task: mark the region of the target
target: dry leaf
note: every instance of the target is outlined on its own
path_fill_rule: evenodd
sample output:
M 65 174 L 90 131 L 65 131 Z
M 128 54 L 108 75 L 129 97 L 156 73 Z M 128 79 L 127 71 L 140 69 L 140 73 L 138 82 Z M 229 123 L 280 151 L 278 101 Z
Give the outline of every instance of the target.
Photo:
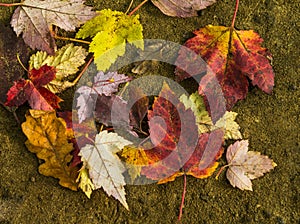
M 228 147 L 226 156 L 228 164 L 228 169 L 226 175 L 232 186 L 237 187 L 242 190 L 248 190 L 252 191 L 252 185 L 251 180 L 259 177 L 264 175 L 264 173 L 268 172 L 276 166 L 278 165 L 266 156 L 262 155 L 258 152 L 250 151 L 248 153 L 248 140 L 241 140 L 243 141 L 238 141 Z
M 76 181 L 76 182 L 80 182 L 79 183 L 78 187 L 79 186 L 89 199 L 92 193 L 92 192 L 95 188 L 95 187 L 89 177 L 89 175 L 87 170 L 84 165 L 80 170 L 79 173 L 78 177 Z
M 22 5 L 17 8 L 14 13 L 11 22 L 12 27 L 18 36 L 23 32 L 23 38 L 26 44 L 28 44 L 31 48 L 45 51 L 49 54 L 54 54 L 56 47 L 55 41 L 50 32 L 51 25 L 55 25 L 67 31 L 75 31 L 76 27 L 95 16 L 95 12 L 91 12 L 92 7 L 85 6 L 83 0 L 42 0 L 25 0 Z
M 148 158 L 144 150 L 145 149 L 131 147 L 125 146 L 120 155 L 124 158 L 126 162 L 126 166 L 127 170 L 132 182 L 138 177 L 139 177 L 141 172 L 142 166 L 144 166 L 148 164 Z
M 169 16 L 184 17 L 189 17 L 198 16 L 197 11 L 201 10 L 215 3 L 217 1 L 215 0 L 152 0 L 153 4 L 159 8 L 163 13 Z
M 129 210 L 128 205 L 126 201 L 124 185 L 126 184 L 122 173 L 126 170 L 123 164 L 119 158 L 116 153 L 122 150 L 124 146 L 131 144 L 133 142 L 128 141 L 115 133 L 108 133 L 107 131 L 103 131 L 96 135 L 96 136 L 94 145 L 88 144 L 82 148 L 79 154 L 82 160 L 88 169 L 89 171 L 89 175 L 96 189 L 100 188 L 102 187 L 106 193 L 110 196 L 111 195 L 121 202 L 125 208 Z
M 30 151 L 37 154 L 38 158 L 43 160 L 46 162 L 39 166 L 39 172 L 44 175 L 59 178 L 59 184 L 72 190 L 77 190 L 76 178 L 78 169 L 75 167 L 68 166 L 72 159 L 71 152 L 73 149 L 73 145 L 67 141 L 66 128 L 66 122 L 61 118 L 57 118 L 55 111 L 48 112 L 37 110 L 30 110 L 30 114 L 26 115 L 26 121 L 22 125 L 22 130 L 28 139 L 25 144 Z
M 39 69 L 43 65 L 53 66 L 56 70 L 56 78 L 45 86 L 52 92 L 57 93 L 61 92 L 67 88 L 71 87 L 77 83 L 75 82 L 71 82 L 67 78 L 77 73 L 79 67 L 85 63 L 85 59 L 88 53 L 83 47 L 79 46 L 75 46 L 72 44 L 68 44 L 63 47 L 57 51 L 56 51 L 54 56 L 49 55 L 44 51 L 40 51 L 30 57 L 29 65 L 31 70 L 32 68 Z

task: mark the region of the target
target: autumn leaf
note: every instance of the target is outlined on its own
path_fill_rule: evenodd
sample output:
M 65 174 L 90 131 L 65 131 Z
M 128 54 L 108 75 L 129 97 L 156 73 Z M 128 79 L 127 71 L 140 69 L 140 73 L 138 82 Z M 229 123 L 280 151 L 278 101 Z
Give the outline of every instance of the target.
M 97 16 L 92 19 L 84 24 L 76 34 L 76 38 L 80 38 L 84 39 L 88 37 L 92 37 L 93 38 L 89 48 L 89 52 L 93 52 L 95 60 L 94 60 L 98 70 L 106 71 L 116 60 L 120 56 L 125 55 L 125 47 L 127 42 L 133 45 L 138 48 L 143 49 L 143 41 L 142 26 L 139 21 L 139 16 L 130 16 L 118 11 L 113 11 L 109 9 L 105 9 L 100 11 L 99 11 Z
M 95 190 L 102 187 L 106 193 L 110 196 L 111 195 L 122 203 L 124 207 L 128 210 L 128 205 L 126 201 L 124 185 L 126 184 L 122 173 L 126 170 L 123 164 L 119 158 L 116 153 L 122 150 L 124 146 L 132 144 L 131 142 L 127 140 L 115 133 L 108 133 L 107 131 L 103 131 L 96 135 L 94 146 L 89 144 L 82 148 L 81 147 L 80 155 L 84 163 L 89 171 L 89 175 L 92 180 Z
M 77 82 L 71 82 L 68 78 L 73 75 L 77 72 L 79 67 L 85 63 L 85 59 L 88 53 L 83 47 L 79 46 L 75 46 L 72 44 L 68 44 L 56 51 L 54 56 L 49 55 L 44 51 L 39 51 L 35 54 L 30 57 L 29 66 L 30 69 L 34 68 L 38 70 L 41 66 L 46 65 L 55 67 L 56 71 L 56 78 L 49 83 L 44 87 L 48 88 L 52 93 L 59 93 L 68 88 L 74 86 Z
M 27 101 L 32 109 L 50 111 L 59 108 L 59 104 L 62 100 L 57 96 L 53 93 L 44 87 L 46 85 L 55 78 L 55 72 L 56 72 L 55 68 L 50 66 L 44 65 L 40 69 L 36 70 L 34 68 L 30 70 L 28 75 L 29 79 L 25 80 L 26 79 L 20 79 L 14 83 L 14 84 L 10 89 L 7 94 L 7 100 L 5 105 L 11 107 L 17 107 L 21 105 Z
M 201 10 L 215 3 L 217 1 L 215 0 L 151 0 L 153 4 L 159 8 L 163 13 L 169 16 L 184 17 L 189 17 L 198 16 L 197 11 Z
M 79 183 L 78 187 L 82 189 L 82 190 L 86 195 L 89 199 L 90 199 L 92 192 L 95 188 L 95 187 L 89 177 L 89 175 L 87 170 L 84 165 L 80 170 L 76 182 L 80 182 Z
M 188 40 L 184 45 L 200 55 L 207 63 L 215 74 L 218 81 L 223 91 L 224 96 L 226 100 L 227 110 L 230 110 L 237 101 L 245 98 L 248 91 L 249 80 L 251 80 L 252 85 L 256 85 L 266 93 L 271 93 L 274 85 L 274 73 L 269 61 L 271 55 L 266 48 L 261 47 L 263 40 L 258 34 L 251 30 L 237 30 L 232 27 L 216 26 L 209 25 L 194 32 L 196 36 Z M 211 84 L 213 79 L 214 73 L 208 72 L 201 80 L 199 87 L 199 93 L 204 94 L 207 89 Z M 182 62 L 180 64 L 190 63 L 185 55 L 184 50 L 180 50 L 177 60 Z M 188 76 L 177 66 L 176 74 L 181 80 Z M 195 70 L 191 75 L 198 74 Z M 214 88 L 211 88 L 207 91 L 214 91 Z
M 107 126 L 129 126 L 129 120 L 127 106 L 127 102 L 120 97 L 121 96 L 113 95 L 109 96 L 101 95 L 97 98 L 94 114 L 94 116 L 96 121 Z
M 78 169 L 76 167 L 72 167 L 68 165 L 72 159 L 71 152 L 73 149 L 72 143 L 68 143 L 66 132 L 66 124 L 64 120 L 56 117 L 55 111 L 48 112 L 37 110 L 30 110 L 26 117 L 26 121 L 22 125 L 22 130 L 28 139 L 25 143 L 30 152 L 36 153 L 38 158 L 44 160 L 45 162 L 39 166 L 39 172 L 46 176 L 51 176 L 59 179 L 59 184 L 72 190 L 77 190 L 76 178 Z
M 196 92 L 196 93 L 191 94 L 188 98 L 185 94 L 180 97 L 180 101 L 184 104 L 187 109 L 190 108 L 194 113 L 198 127 L 199 134 L 200 133 L 205 133 L 213 131 L 218 129 L 222 129 L 225 132 L 224 137 L 225 140 L 232 139 L 242 139 L 242 136 L 239 130 L 241 128 L 235 120 L 238 114 L 236 112 L 230 111 L 226 111 L 224 115 L 214 124 L 207 110 L 206 109 L 203 97 Z
M 228 164 L 228 169 L 226 175 L 230 183 L 233 187 L 237 187 L 242 190 L 248 190 L 252 191 L 252 185 L 251 180 L 260 177 L 264 175 L 264 173 L 268 172 L 278 165 L 266 156 L 262 155 L 258 152 L 252 151 L 248 151 L 248 140 L 241 140 L 243 141 L 238 141 L 228 147 L 226 157 Z
M 127 87 L 129 88 L 128 93 L 129 91 L 129 102 L 133 102 L 133 105 L 131 106 L 129 115 L 130 117 L 130 124 L 138 130 L 142 131 L 142 122 L 146 115 L 148 111 L 149 104 L 149 100 L 148 98 L 139 87 L 135 86 L 131 85 L 133 86 Z
M 135 179 L 141 175 L 141 171 L 142 167 L 148 164 L 149 160 L 143 148 L 137 148 L 130 146 L 125 146 L 121 152 L 120 155 L 125 161 L 126 168 L 131 179 L 132 184 L 133 183 Z
M 94 80 L 92 86 L 82 86 L 75 92 L 79 94 L 77 98 L 77 103 L 79 123 L 83 122 L 86 119 L 90 117 L 94 112 L 98 95 L 112 96 L 112 92 L 113 93 L 118 91 L 119 84 L 130 81 L 131 79 L 123 74 L 119 74 L 116 72 L 112 72 L 104 73 L 101 71 L 95 75 Z
M 196 124 L 196 119 L 191 109 L 185 109 L 185 107 L 165 83 L 159 95 L 155 100 L 153 106 L 153 110 L 149 110 L 148 114 L 150 133 L 150 137 L 154 147 L 145 151 L 149 161 L 147 166 L 143 166 L 141 173 L 152 180 L 158 180 L 158 183 L 165 183 L 169 181 L 173 181 L 176 177 L 186 174 L 199 178 L 205 178 L 211 175 L 218 165 L 216 161 L 222 153 L 223 134 L 223 130 L 218 130 L 211 133 L 206 133 L 198 136 L 198 128 Z M 159 116 L 163 121 L 156 119 Z
M 51 34 L 51 25 L 57 26 L 67 31 L 75 31 L 76 27 L 95 16 L 95 12 L 91 12 L 92 7 L 85 6 L 83 0 L 46 0 L 42 1 L 38 0 L 24 0 L 23 4 L 16 9 L 12 17 L 11 24 L 18 37 L 21 33 L 24 40 L 32 49 L 37 49 L 45 51 L 52 56 L 57 48 L 53 37 Z
M 20 65 L 17 59 L 17 55 L 20 55 L 20 61 L 28 61 L 29 52 L 27 47 L 24 42 L 21 38 L 17 38 L 16 36 L 10 27 L 6 27 L 3 23 L 0 23 L 0 69 L 1 73 L 0 78 L 0 104 L 4 104 L 7 98 L 6 94 L 11 86 L 13 85 L 13 82 L 21 78 L 24 73 L 24 69 Z

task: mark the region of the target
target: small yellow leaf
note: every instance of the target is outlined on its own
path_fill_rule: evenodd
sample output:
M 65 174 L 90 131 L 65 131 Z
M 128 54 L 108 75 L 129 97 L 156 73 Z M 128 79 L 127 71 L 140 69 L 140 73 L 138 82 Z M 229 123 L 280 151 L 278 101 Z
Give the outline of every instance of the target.
M 235 112 L 230 111 L 226 111 L 226 112 L 223 116 L 223 117 L 218 120 L 213 128 L 213 130 L 220 128 L 222 128 L 225 130 L 225 134 L 224 136 L 225 140 L 230 139 L 235 139 L 233 140 L 242 139 L 242 136 L 239 130 L 241 128 L 235 120 L 237 115 L 239 115 Z
M 77 182 L 79 182 L 79 186 L 89 199 L 90 199 L 92 192 L 95 188 L 95 187 L 89 177 L 89 175 L 87 170 L 84 166 L 80 169 L 78 177 L 76 181 Z
M 128 170 L 128 175 L 129 173 L 132 183 L 138 176 L 139 178 L 140 174 L 142 166 L 144 166 L 148 164 L 149 160 L 144 150 L 142 149 L 132 147 L 128 146 L 125 146 L 122 151 L 121 154 L 121 156 L 125 159 L 126 163 L 126 166 Z
M 72 190 L 77 190 L 77 185 L 76 180 L 78 169 L 75 167 L 71 167 L 68 165 L 71 161 L 72 157 L 70 153 L 73 149 L 73 145 L 67 141 L 66 124 L 62 118 L 57 118 L 55 111 L 50 111 L 30 110 L 30 114 L 26 114 L 26 121 L 22 125 L 22 130 L 28 139 L 25 143 L 30 152 L 36 153 L 38 158 L 43 160 L 46 162 L 39 166 L 39 172 L 46 176 L 51 176 L 59 179 L 59 184 Z

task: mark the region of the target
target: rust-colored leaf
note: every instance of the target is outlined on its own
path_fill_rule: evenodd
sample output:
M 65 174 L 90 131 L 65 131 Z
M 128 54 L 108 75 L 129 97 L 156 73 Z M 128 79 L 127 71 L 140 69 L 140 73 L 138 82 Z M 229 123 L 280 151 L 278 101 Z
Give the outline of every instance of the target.
M 38 158 L 44 160 L 45 162 L 39 166 L 39 172 L 46 176 L 51 176 L 59 179 L 59 184 L 72 190 L 77 190 L 76 178 L 78 174 L 78 168 L 69 166 L 72 159 L 71 152 L 73 149 L 72 143 L 68 143 L 66 131 L 66 124 L 64 120 L 56 117 L 55 111 L 48 112 L 37 110 L 30 110 L 30 114 L 26 114 L 26 121 L 22 125 L 22 130 L 28 139 L 25 143 L 30 152 L 36 153 Z

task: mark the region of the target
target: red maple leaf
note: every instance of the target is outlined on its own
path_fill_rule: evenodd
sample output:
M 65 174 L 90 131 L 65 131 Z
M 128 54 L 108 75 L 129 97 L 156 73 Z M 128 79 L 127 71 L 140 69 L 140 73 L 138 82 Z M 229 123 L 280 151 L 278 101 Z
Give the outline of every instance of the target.
M 162 90 L 153 105 L 153 110 L 148 110 L 148 115 L 151 140 L 154 146 L 152 149 L 145 151 L 149 159 L 149 164 L 143 167 L 141 173 L 150 179 L 159 181 L 157 183 L 165 183 L 169 181 L 173 181 L 176 177 L 183 175 L 191 175 L 197 178 L 205 178 L 211 175 L 218 165 L 216 161 L 222 155 L 223 130 L 218 130 L 211 133 L 206 133 L 199 136 L 194 114 L 190 109 L 186 110 L 183 104 L 179 101 L 174 93 L 170 89 L 168 85 L 164 84 Z
M 274 73 L 271 65 L 269 61 L 271 55 L 269 51 L 261 46 L 263 40 L 258 34 L 251 30 L 237 30 L 233 28 L 234 22 L 231 27 L 217 26 L 210 25 L 193 32 L 196 36 L 188 40 L 184 45 L 202 57 L 210 67 L 213 72 L 208 71 L 199 84 L 199 93 L 204 94 L 209 91 L 213 92 L 214 88 L 208 90 L 208 86 L 212 85 L 214 76 L 215 76 L 223 92 L 226 102 L 227 109 L 230 110 L 237 101 L 246 98 L 249 83 L 247 79 L 251 80 L 252 84 L 256 85 L 266 93 L 271 93 L 274 85 Z M 179 56 L 176 63 L 180 66 L 176 70 L 176 74 L 181 80 L 190 77 L 182 69 L 186 70 L 185 66 L 193 63 L 187 56 L 187 51 L 183 49 L 179 52 Z M 191 76 L 199 74 L 202 71 L 191 71 Z
M 43 87 L 55 78 L 56 71 L 54 67 L 46 65 L 44 65 L 39 69 L 37 70 L 33 68 L 29 71 L 28 76 L 29 79 L 26 80 L 22 78 L 15 82 L 13 86 L 9 90 L 7 93 L 7 100 L 5 105 L 11 107 L 17 107 L 23 104 L 27 101 L 32 109 L 50 111 L 59 108 L 59 103 L 63 100 L 57 96 L 49 90 Z

